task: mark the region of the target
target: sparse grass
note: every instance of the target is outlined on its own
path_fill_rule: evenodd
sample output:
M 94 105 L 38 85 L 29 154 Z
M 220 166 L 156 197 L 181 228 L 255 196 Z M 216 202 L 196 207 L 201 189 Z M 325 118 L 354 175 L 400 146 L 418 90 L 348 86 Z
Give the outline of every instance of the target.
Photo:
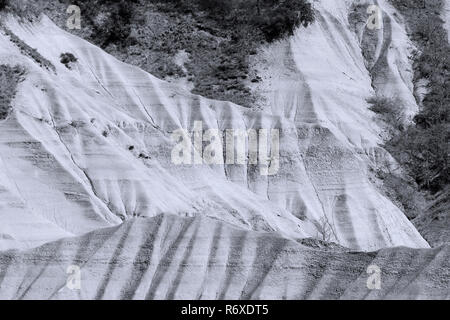
M 11 102 L 14 98 L 16 93 L 16 88 L 18 84 L 23 78 L 25 72 L 23 68 L 19 66 L 12 67 L 8 65 L 0 65 L 0 120 L 3 120 L 7 118 L 11 111 Z

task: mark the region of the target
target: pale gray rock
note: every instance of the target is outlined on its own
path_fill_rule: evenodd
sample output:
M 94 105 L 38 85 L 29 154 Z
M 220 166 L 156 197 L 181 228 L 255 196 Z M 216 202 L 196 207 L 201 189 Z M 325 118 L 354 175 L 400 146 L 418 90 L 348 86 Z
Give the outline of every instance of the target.
M 449 297 L 450 263 L 448 246 L 435 249 L 392 248 L 370 253 L 362 253 L 347 251 L 333 251 L 310 248 L 270 233 L 247 231 L 210 218 L 181 218 L 171 215 L 160 215 L 153 218 L 141 218 L 133 219 L 117 227 L 98 230 L 80 237 L 63 239 L 25 252 L 10 251 L 0 254 L 0 298 L 7 299 L 445 299 Z M 80 288 L 72 291 L 67 270 L 68 266 L 80 266 Z M 370 265 L 380 268 L 380 289 L 371 289 L 368 270 Z

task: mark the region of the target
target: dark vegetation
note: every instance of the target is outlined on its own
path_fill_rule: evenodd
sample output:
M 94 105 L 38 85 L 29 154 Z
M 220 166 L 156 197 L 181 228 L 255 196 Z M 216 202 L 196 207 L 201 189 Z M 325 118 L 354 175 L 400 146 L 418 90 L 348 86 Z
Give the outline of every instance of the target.
M 258 81 L 257 77 L 249 74 L 249 57 L 255 54 L 262 43 L 274 41 L 292 33 L 298 26 L 306 26 L 314 20 L 313 7 L 305 0 L 114 0 L 58 0 L 65 5 L 76 4 L 81 8 L 82 22 L 82 29 L 90 28 L 91 32 L 81 35 L 128 63 L 134 64 L 161 78 L 184 77 L 192 84 L 193 92 L 211 98 L 230 101 L 250 107 L 254 99 L 247 85 L 252 81 Z M 190 58 L 183 67 L 174 62 L 174 58 L 180 50 L 184 50 Z
M 0 120 L 6 119 L 10 113 L 11 109 L 11 102 L 14 98 L 16 92 L 16 88 L 19 82 L 23 80 L 23 76 L 25 72 L 23 68 L 19 66 L 0 65 Z
M 291 35 L 295 29 L 301 25 L 306 26 L 314 20 L 314 16 L 312 8 L 308 2 L 301 0 L 166 0 L 157 2 L 174 4 L 170 9 L 174 8 L 179 12 L 196 15 L 197 12 L 204 13 L 199 15 L 212 20 L 219 28 L 220 32 L 224 32 L 231 31 L 235 37 L 243 36 L 242 32 L 256 31 L 263 35 L 266 40 L 270 42 L 286 35 Z
M 450 54 L 447 36 L 441 16 L 444 0 L 389 0 L 404 17 L 410 38 L 414 41 L 418 50 L 413 54 L 414 83 L 423 83 L 422 79 L 426 79 L 428 92 L 425 96 L 419 112 L 410 124 L 405 121 L 401 101 L 394 97 L 375 96 L 369 99 L 370 109 L 378 115 L 386 123 L 389 137 L 384 146 L 395 158 L 403 170 L 379 169 L 376 174 L 383 182 L 383 189 L 388 197 L 401 208 L 410 219 L 428 215 L 424 223 L 416 224 L 421 232 L 431 244 L 440 243 L 432 240 L 429 235 L 425 235 L 423 231 L 428 229 L 424 225 L 436 220 L 434 212 L 443 212 L 443 210 L 428 211 L 436 196 L 442 198 L 442 194 L 449 194 L 449 171 L 450 139 L 449 116 L 450 107 L 449 94 L 449 60 Z M 361 45 L 368 69 L 371 70 L 374 64 L 376 31 L 365 30 L 366 35 Z M 349 21 L 356 32 L 367 23 L 367 5 L 355 5 L 349 16 Z
M 307 0 L 53 0 L 26 0 L 20 7 L 10 2 L 11 11 L 24 15 L 28 13 L 45 13 L 62 28 L 88 40 L 125 62 L 138 66 L 156 76 L 171 81 L 177 78 L 183 78 L 189 82 L 193 92 L 209 98 L 231 101 L 244 106 L 252 106 L 255 98 L 249 87 L 250 83 L 259 81 L 258 77 L 249 70 L 251 56 L 256 54 L 259 46 L 264 43 L 275 41 L 293 33 L 298 26 L 306 26 L 314 20 L 314 10 Z M 77 4 L 81 10 L 81 30 L 67 30 L 66 23 L 68 16 L 65 11 L 68 5 Z M 186 52 L 188 59 L 181 65 L 174 59 L 180 51 Z
M 68 69 L 71 69 L 71 63 L 76 63 L 78 59 L 71 53 L 67 52 L 66 53 L 62 53 L 60 56 L 60 62 L 65 65 Z
M 409 175 L 405 175 L 403 171 L 393 170 L 392 165 L 387 160 L 384 165 L 376 171 L 377 177 L 383 182 L 383 190 L 388 197 L 395 203 L 397 207 L 401 208 L 410 221 L 415 218 L 424 210 L 426 201 L 423 195 L 419 190 L 419 186 Z M 381 117 L 387 125 L 386 130 L 390 137 L 395 137 L 405 130 L 405 121 L 403 111 L 404 107 L 401 100 L 396 97 L 393 98 L 381 96 L 373 96 L 366 101 L 370 104 L 370 109 Z
M 383 184 L 383 191 L 388 198 L 399 208 L 402 210 L 409 220 L 413 220 L 425 211 L 427 201 L 424 194 L 420 192 L 417 183 L 410 177 L 402 174 L 390 166 L 386 168 L 381 168 L 376 171 L 377 178 L 381 180 Z
M 402 208 L 408 218 L 409 219 L 413 219 L 420 215 L 425 205 L 425 199 L 417 190 L 417 185 L 413 182 L 405 180 L 405 179 L 394 174 L 386 174 L 383 180 L 383 184 L 388 193 L 390 193 L 390 197 L 399 208 Z
M 415 225 L 419 231 L 432 247 L 439 247 L 449 242 L 450 236 L 450 187 L 447 186 L 447 188 L 435 194 L 434 198 L 429 205 L 426 212 L 414 220 Z
M 271 42 L 293 33 L 295 29 L 301 25 L 306 26 L 314 20 L 313 10 L 310 4 L 302 0 L 244 0 L 192 0 L 188 1 L 178 0 L 162 1 L 160 7 L 164 10 L 172 10 L 176 8 L 179 12 L 192 15 L 198 25 L 212 36 L 212 41 L 205 43 L 204 48 L 188 47 L 188 52 L 192 58 L 191 63 L 187 65 L 187 69 L 193 74 L 194 92 L 212 98 L 231 101 L 249 107 L 253 102 L 252 95 L 247 85 L 247 81 L 258 81 L 255 77 L 249 78 L 249 56 L 255 54 L 257 49 L 264 41 Z
M 136 5 L 140 0 L 74 0 L 72 1 L 61 1 L 67 4 L 73 4 L 80 7 L 82 20 L 85 25 L 89 25 L 93 29 L 91 39 L 102 48 L 106 48 L 110 44 L 117 44 L 121 46 L 129 45 L 129 37 L 133 26 L 132 23 L 132 18 L 136 11 Z
M 4 9 L 8 4 L 9 2 L 9 0 L 0 0 L 0 10 Z
M 56 72 L 56 69 L 54 65 L 48 60 L 41 55 L 36 49 L 31 47 L 23 41 L 12 32 L 4 26 L 3 30 L 9 37 L 14 44 L 20 49 L 21 53 L 31 58 L 32 59 L 41 67 L 51 71 Z
M 424 96 L 418 113 L 410 124 L 404 125 L 403 121 L 396 121 L 402 117 L 400 102 L 384 97 L 374 97 L 368 100 L 371 105 L 371 110 L 377 113 L 388 124 L 391 138 L 385 143 L 385 147 L 394 157 L 408 175 L 382 170 L 376 173 L 381 178 L 386 195 L 404 211 L 431 246 L 436 247 L 449 241 L 450 233 L 450 186 L 449 182 L 450 130 L 449 116 L 450 110 L 450 48 L 447 35 L 441 15 L 445 0 L 389 0 L 400 11 L 405 20 L 410 38 L 414 41 L 418 50 L 413 54 L 414 84 L 427 82 L 427 92 Z
M 390 0 L 406 19 L 410 35 L 415 42 L 419 50 L 414 59 L 415 80 L 424 79 L 428 80 L 428 92 L 425 97 L 420 112 L 415 116 L 413 124 L 402 130 L 387 143 L 387 148 L 409 172 L 423 189 L 436 193 L 442 191 L 449 185 L 450 175 L 449 161 L 450 149 L 450 69 L 449 61 L 450 49 L 446 32 L 443 26 L 443 21 L 440 15 L 445 0 Z

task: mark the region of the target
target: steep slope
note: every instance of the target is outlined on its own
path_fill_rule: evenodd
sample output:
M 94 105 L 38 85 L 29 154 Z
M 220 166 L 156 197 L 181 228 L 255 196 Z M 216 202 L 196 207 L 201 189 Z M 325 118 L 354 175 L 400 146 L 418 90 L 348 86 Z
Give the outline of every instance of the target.
M 432 247 L 442 246 L 449 243 L 450 235 L 450 189 L 448 188 L 435 195 L 435 199 L 431 202 L 426 210 L 413 221 L 419 231 Z
M 396 96 L 403 102 L 405 114 L 411 116 L 417 109 L 414 97 L 412 65 L 408 58 L 413 47 L 407 37 L 404 26 L 391 6 L 384 1 L 359 1 L 357 8 L 354 1 L 321 1 L 315 3 L 317 22 L 306 29 L 301 30 L 292 38 L 266 47 L 255 61 L 255 67 L 263 76 L 262 84 L 255 85 L 255 89 L 265 98 L 260 107 L 267 112 L 286 117 L 294 122 L 299 131 L 304 133 L 298 143 L 304 151 L 304 158 L 308 173 L 318 193 L 324 214 L 347 237 L 339 242 L 351 245 L 364 237 L 359 232 L 367 234 L 366 226 L 382 237 L 375 229 L 384 227 L 379 221 L 380 217 L 396 217 L 402 215 L 396 207 L 376 190 L 368 178 L 372 171 L 396 166 L 391 156 L 381 147 L 385 133 L 382 125 L 377 122 L 375 114 L 369 110 L 366 99 L 377 94 Z M 366 26 L 369 15 L 365 12 L 368 6 L 375 3 L 380 7 L 382 28 L 371 32 Z M 360 7 L 364 11 L 357 24 L 351 15 Z M 370 51 L 368 43 L 373 47 Z
M 369 168 L 389 156 L 378 146 L 381 129 L 372 122 L 365 100 L 373 91 L 356 36 L 350 32 L 347 20 L 348 8 L 331 1 L 322 1 L 317 8 L 319 15 L 318 22 L 286 42 L 277 44 L 285 53 L 285 65 L 280 68 L 282 75 L 272 83 L 274 90 L 267 93 L 272 100 L 261 110 L 250 110 L 230 103 L 210 100 L 190 94 L 184 89 L 157 79 L 137 68 L 121 63 L 94 46 L 59 29 L 46 16 L 34 23 L 21 23 L 11 17 L 5 20 L 5 27 L 48 60 L 56 69 L 45 69 L 23 54 L 6 33 L 0 34 L 0 59 L 2 63 L 21 63 L 28 69 L 27 78 L 20 86 L 11 116 L 0 124 L 0 131 L 9 133 L 2 136 L 0 148 L 5 171 L 6 207 L 2 212 L 7 223 L 2 225 L 2 245 L 7 248 L 19 246 L 11 240 L 18 238 L 21 245 L 34 245 L 66 235 L 85 233 L 97 228 L 115 225 L 131 217 L 172 213 L 184 216 L 205 215 L 229 222 L 246 229 L 274 231 L 290 238 L 320 236 L 320 224 L 326 221 L 331 225 L 330 240 L 355 249 L 372 250 L 388 246 L 429 247 L 406 218 L 369 180 Z M 202 121 L 204 129 L 280 129 L 280 171 L 274 176 L 261 176 L 257 166 L 247 165 L 174 166 L 170 158 L 174 143 L 170 134 L 181 127 L 191 132 L 195 121 Z M 60 54 L 72 52 L 78 60 L 70 69 L 59 62 Z M 24 225 L 35 226 L 38 222 L 40 235 L 23 232 Z
M 228 224 L 207 218 L 181 218 L 169 215 L 162 215 L 152 218 L 130 220 L 118 227 L 98 230 L 81 237 L 60 240 L 23 253 L 11 251 L 0 254 L 0 298 L 5 299 L 215 299 L 431 299 L 449 299 L 450 271 L 449 247 L 426 249 L 391 248 L 372 253 L 341 252 L 313 249 L 268 233 L 245 231 Z M 381 271 L 380 290 L 368 290 L 368 266 L 377 266 Z M 78 266 L 81 271 L 80 289 L 72 290 L 67 272 L 69 266 Z

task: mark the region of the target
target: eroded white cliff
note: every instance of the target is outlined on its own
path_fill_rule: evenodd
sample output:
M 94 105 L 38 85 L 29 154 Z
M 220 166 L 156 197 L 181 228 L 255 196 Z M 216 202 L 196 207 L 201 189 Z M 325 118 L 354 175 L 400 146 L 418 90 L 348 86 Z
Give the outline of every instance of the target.
M 259 90 L 267 97 L 263 110 L 249 110 L 231 103 L 210 100 L 191 94 L 184 89 L 160 80 L 137 68 L 120 62 L 93 45 L 58 28 L 45 16 L 38 22 L 22 23 L 11 17 L 5 21 L 8 29 L 56 66 L 55 71 L 44 69 L 22 53 L 6 34 L 0 34 L 0 59 L 2 63 L 21 64 L 27 68 L 26 80 L 20 84 L 12 115 L 1 123 L 0 153 L 4 169 L 1 182 L 3 189 L 1 243 L 4 248 L 33 246 L 65 236 L 82 234 L 101 227 L 114 226 L 129 218 L 169 213 L 184 216 L 204 215 L 231 223 L 242 228 L 274 232 L 289 238 L 322 237 L 315 226 L 326 220 L 332 227 L 330 240 L 355 249 L 368 250 L 392 246 L 429 247 L 401 211 L 368 181 L 368 169 L 388 156 L 379 146 L 381 129 L 376 125 L 365 101 L 374 92 L 370 75 L 366 67 L 357 35 L 351 32 L 348 22 L 349 4 L 332 1 L 316 2 L 317 22 L 308 28 L 299 30 L 294 37 L 271 46 L 265 52 L 267 74 Z M 256 166 L 244 165 L 177 166 L 171 162 L 172 132 L 180 128 L 192 131 L 195 121 L 202 121 L 204 129 L 280 129 L 280 171 L 274 176 L 261 176 Z M 406 70 L 394 62 L 403 45 L 393 38 L 384 57 L 395 60 L 387 65 L 387 72 L 394 75 L 389 85 L 408 95 L 411 84 L 399 75 Z M 70 70 L 60 63 L 60 53 L 71 52 L 79 59 Z
M 120 226 L 95 231 L 81 237 L 64 239 L 24 252 L 0 252 L 0 298 L 5 299 L 247 299 L 449 299 L 449 246 L 436 249 L 391 248 L 372 253 L 362 253 L 311 248 L 269 233 L 249 231 L 209 218 L 182 218 L 170 215 L 162 215 L 152 218 L 141 218 L 128 221 Z M 379 269 L 381 278 L 379 289 L 371 291 L 370 267 Z M 77 278 L 68 278 L 71 273 Z

